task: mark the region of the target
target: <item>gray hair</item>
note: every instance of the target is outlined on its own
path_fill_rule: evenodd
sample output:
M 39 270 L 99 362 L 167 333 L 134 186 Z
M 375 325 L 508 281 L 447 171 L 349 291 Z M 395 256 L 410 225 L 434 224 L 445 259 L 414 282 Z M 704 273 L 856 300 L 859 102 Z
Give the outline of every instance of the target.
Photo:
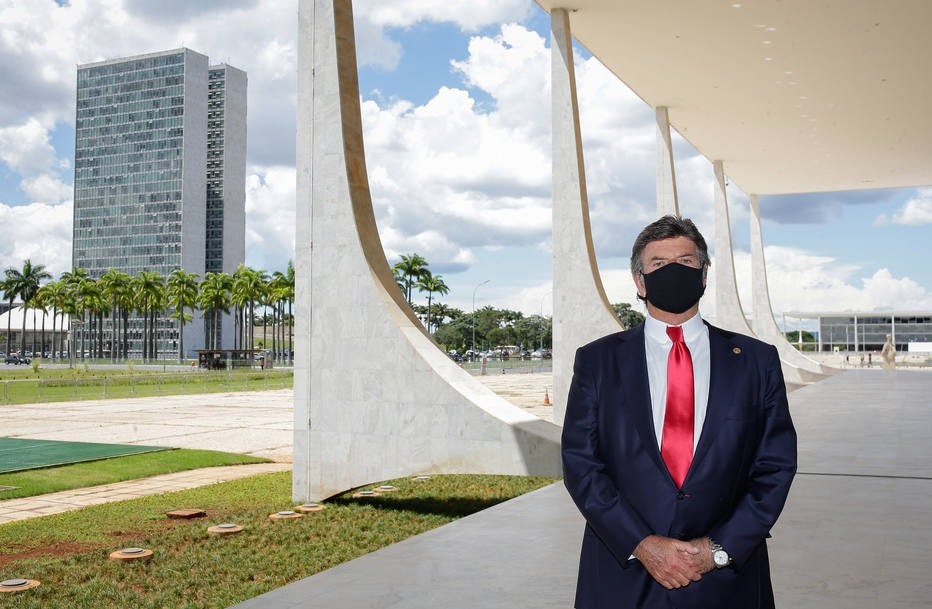
M 630 263 L 632 272 L 640 274 L 643 270 L 643 263 L 641 259 L 644 248 L 651 242 L 684 236 L 689 239 L 696 245 L 700 264 L 704 268 L 708 267 L 710 263 L 706 241 L 696 226 L 690 219 L 672 215 L 666 215 L 645 227 L 636 238 L 633 246 Z

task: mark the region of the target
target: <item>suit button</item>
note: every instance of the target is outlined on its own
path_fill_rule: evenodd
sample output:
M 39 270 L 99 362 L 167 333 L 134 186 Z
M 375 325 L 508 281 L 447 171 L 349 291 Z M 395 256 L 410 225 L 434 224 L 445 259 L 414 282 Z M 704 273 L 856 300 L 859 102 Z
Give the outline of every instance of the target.
M 684 491 L 680 490 L 681 491 L 678 491 L 676 496 L 678 500 L 682 500 L 686 498 L 688 496 Z

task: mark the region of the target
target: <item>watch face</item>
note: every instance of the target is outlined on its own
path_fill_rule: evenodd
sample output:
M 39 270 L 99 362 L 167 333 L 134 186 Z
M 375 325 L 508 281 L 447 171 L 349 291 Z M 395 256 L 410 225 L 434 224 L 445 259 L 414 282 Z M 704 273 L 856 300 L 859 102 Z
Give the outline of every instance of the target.
M 728 554 L 723 550 L 718 550 L 713 553 L 713 560 L 716 566 L 722 567 L 728 564 L 729 560 Z

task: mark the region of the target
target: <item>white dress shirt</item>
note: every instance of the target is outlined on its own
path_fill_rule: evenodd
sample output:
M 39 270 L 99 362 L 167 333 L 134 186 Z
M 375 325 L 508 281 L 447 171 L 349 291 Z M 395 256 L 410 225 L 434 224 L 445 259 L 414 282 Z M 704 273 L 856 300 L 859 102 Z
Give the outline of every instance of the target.
M 645 339 L 646 355 L 654 429 L 658 446 L 661 445 L 666 404 L 667 372 L 669 353 L 673 344 L 666 331 L 667 324 L 653 318 L 648 314 L 645 321 Z M 690 352 L 693 366 L 695 410 L 693 442 L 694 453 L 699 440 L 707 409 L 710 377 L 710 352 L 708 328 L 703 322 L 699 313 L 682 324 L 684 339 Z

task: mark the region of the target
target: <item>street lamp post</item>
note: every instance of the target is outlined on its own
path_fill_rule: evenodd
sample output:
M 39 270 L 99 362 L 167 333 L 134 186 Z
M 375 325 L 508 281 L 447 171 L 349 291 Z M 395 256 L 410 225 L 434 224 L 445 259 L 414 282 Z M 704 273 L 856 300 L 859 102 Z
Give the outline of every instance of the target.
M 490 282 L 490 280 L 485 280 L 477 285 L 474 289 L 472 299 L 472 347 L 473 357 L 475 357 L 476 350 L 475 329 L 476 324 L 475 311 L 475 303 L 476 293 L 479 287 L 486 284 Z

